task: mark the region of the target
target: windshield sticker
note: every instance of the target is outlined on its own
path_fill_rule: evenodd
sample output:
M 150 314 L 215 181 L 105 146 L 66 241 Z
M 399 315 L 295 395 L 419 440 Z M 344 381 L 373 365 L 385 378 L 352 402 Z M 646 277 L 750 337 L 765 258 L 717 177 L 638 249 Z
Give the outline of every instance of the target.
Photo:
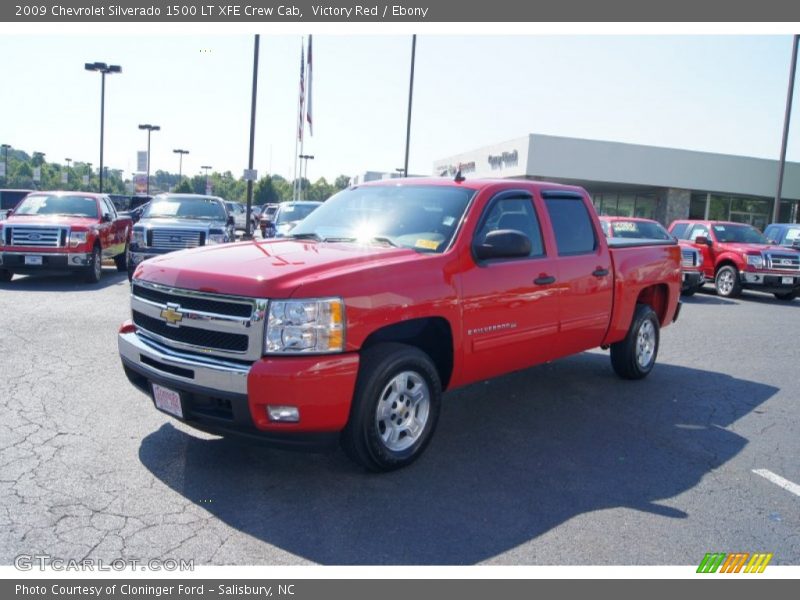
M 637 231 L 637 225 L 633 222 L 617 222 L 613 224 L 614 230 L 620 232 L 633 232 Z
M 787 231 L 786 238 L 787 241 L 792 241 L 796 240 L 800 238 L 800 228 L 795 228 Z
M 432 250 L 436 250 L 440 243 L 432 240 L 418 239 L 415 243 L 415 247 L 427 249 Z
M 716 225 L 712 228 L 716 231 L 723 232 L 725 231 L 725 227 L 720 225 Z
M 443 218 L 443 225 L 449 227 L 450 227 L 454 224 L 455 220 L 456 219 L 452 216 L 449 215 Z

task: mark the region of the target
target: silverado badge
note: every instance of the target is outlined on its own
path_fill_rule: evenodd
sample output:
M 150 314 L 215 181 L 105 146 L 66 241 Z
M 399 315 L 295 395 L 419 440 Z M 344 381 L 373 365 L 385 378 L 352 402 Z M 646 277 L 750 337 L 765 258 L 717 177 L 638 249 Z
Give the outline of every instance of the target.
M 178 327 L 178 323 L 184 318 L 180 311 L 180 305 L 172 303 L 168 303 L 165 308 L 161 311 L 160 315 L 166 322 L 168 326 Z

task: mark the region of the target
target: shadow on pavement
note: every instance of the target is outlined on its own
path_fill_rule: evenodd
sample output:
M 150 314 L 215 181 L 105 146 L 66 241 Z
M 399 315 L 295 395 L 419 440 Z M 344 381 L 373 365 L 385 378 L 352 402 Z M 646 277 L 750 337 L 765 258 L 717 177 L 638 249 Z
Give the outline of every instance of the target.
M 612 374 L 607 355 L 588 353 L 447 393 L 438 430 L 425 455 L 414 465 L 398 472 L 380 475 L 364 473 L 339 452 L 323 455 L 292 453 L 218 439 L 198 439 L 168 424 L 146 437 L 140 445 L 140 460 L 158 479 L 235 529 L 308 560 L 324 564 L 471 564 L 491 558 L 537 537 L 579 514 L 622 506 L 672 519 L 686 519 L 688 515 L 661 502 L 694 487 L 703 477 L 739 453 L 748 441 L 725 428 L 777 393 L 774 387 L 702 370 L 659 364 L 648 379 L 638 382 L 621 381 Z
M 127 283 L 127 273 L 117 271 L 115 267 L 104 266 L 102 276 L 99 282 L 92 284 L 84 282 L 81 274 L 33 275 L 15 275 L 11 281 L 6 283 L 0 283 L 0 290 L 42 292 L 62 292 L 67 291 L 72 292 L 100 290 L 123 282 Z

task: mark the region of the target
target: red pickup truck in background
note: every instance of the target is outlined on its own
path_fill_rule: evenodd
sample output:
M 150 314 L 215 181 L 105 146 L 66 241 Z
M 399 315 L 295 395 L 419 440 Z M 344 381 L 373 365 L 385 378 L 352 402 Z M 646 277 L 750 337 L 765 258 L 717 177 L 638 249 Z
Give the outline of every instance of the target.
M 89 283 L 98 282 L 102 273 L 102 259 L 108 258 L 114 259 L 118 271 L 127 271 L 126 252 L 132 221 L 128 216 L 119 216 L 108 195 L 80 192 L 53 191 L 49 192 L 34 192 L 26 196 L 0 225 L 0 281 L 10 281 L 14 274 L 78 272 Z
M 800 291 L 800 252 L 772 244 L 760 231 L 748 224 L 718 221 L 674 221 L 668 230 L 679 239 L 688 241 L 703 254 L 703 269 L 708 280 L 715 282 L 717 294 L 724 297 L 738 297 L 744 288 L 771 293 L 779 300 L 792 301 Z
M 623 379 L 645 378 L 656 362 L 660 329 L 677 319 L 681 281 L 680 248 L 674 240 L 606 240 L 588 194 L 581 188 L 533 181 L 457 179 L 409 179 L 352 187 L 333 196 L 282 239 L 199 248 L 148 260 L 137 267 L 132 280 L 132 319 L 121 326 L 118 338 L 120 357 L 129 380 L 152 398 L 156 407 L 199 429 L 222 435 L 243 435 L 286 446 L 316 446 L 339 441 L 351 458 L 372 470 L 391 470 L 408 464 L 420 455 L 430 440 L 439 415 L 442 392 L 593 348 L 610 346 L 612 367 Z
M 659 222 L 649 219 L 636 217 L 604 216 L 599 217 L 605 235 L 610 238 L 639 238 L 663 240 L 673 239 L 672 235 Z M 705 283 L 705 276 L 702 268 L 703 260 L 703 254 L 688 241 L 678 240 L 681 248 L 681 258 L 682 280 L 681 295 L 690 296 L 697 292 Z

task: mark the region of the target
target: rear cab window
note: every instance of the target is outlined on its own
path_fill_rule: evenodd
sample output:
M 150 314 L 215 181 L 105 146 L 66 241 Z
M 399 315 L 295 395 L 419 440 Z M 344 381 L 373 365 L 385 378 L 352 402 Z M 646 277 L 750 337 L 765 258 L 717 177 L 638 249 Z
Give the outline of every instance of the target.
M 570 256 L 593 253 L 597 250 L 598 242 L 592 219 L 583 197 L 579 194 L 544 191 L 542 195 L 549 215 L 556 241 L 559 256 Z

